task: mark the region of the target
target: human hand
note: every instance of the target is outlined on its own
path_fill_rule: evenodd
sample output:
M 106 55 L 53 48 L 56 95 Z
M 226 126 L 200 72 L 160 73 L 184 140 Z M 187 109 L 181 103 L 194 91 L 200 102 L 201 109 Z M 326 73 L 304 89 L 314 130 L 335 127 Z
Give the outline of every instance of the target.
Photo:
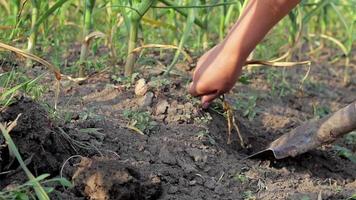
M 189 93 L 194 96 L 200 96 L 203 108 L 207 108 L 212 101 L 216 98 L 232 89 L 241 71 L 242 65 L 243 63 L 239 57 L 238 53 L 230 50 L 225 43 L 221 43 L 216 46 L 210 50 L 200 57 L 198 61 L 197 66 L 193 73 L 193 80 L 189 87 Z
M 241 71 L 241 69 L 247 57 L 273 26 L 292 10 L 301 0 L 266 0 L 262 1 L 256 0 L 250 0 L 238 20 L 232 28 L 227 36 L 221 44 L 219 44 L 202 56 L 197 63 L 197 67 L 193 75 L 193 80 L 189 88 L 189 92 L 194 96 L 200 96 L 202 103 L 205 108 L 216 98 L 220 95 L 230 90 L 236 81 Z

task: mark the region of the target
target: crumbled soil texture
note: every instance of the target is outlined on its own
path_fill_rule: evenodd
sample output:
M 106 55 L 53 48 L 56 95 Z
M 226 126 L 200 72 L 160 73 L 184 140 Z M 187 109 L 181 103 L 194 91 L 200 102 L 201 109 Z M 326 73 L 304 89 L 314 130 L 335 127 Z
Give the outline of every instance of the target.
M 77 192 L 91 199 L 152 199 L 156 199 L 160 196 L 162 191 L 160 178 L 155 175 L 148 180 L 143 179 L 142 175 L 136 171 L 136 170 L 122 162 L 116 160 L 104 158 L 93 158 L 91 159 L 83 157 L 78 165 L 78 167 L 72 178 Z
M 64 167 L 64 175 L 74 182 L 74 188 L 53 194 L 53 199 L 198 199 L 316 199 L 346 199 L 356 193 L 356 164 L 345 158 L 339 156 L 333 147 L 338 145 L 355 151 L 354 143 L 350 144 L 346 139 L 342 138 L 333 144 L 324 146 L 294 158 L 276 160 L 268 158 L 260 159 L 246 159 L 247 156 L 262 149 L 279 136 L 289 131 L 301 123 L 325 112 L 335 111 L 356 100 L 356 70 L 351 68 L 351 83 L 347 86 L 342 86 L 342 67 L 316 64 L 312 68 L 308 80 L 300 90 L 300 81 L 307 69 L 300 67 L 285 69 L 285 81 L 274 75 L 283 69 L 275 69 L 272 75 L 266 68 L 250 70 L 247 75 L 251 84 L 237 84 L 232 93 L 226 97 L 234 105 L 244 104 L 252 97 L 257 96 L 253 110 L 257 113 L 250 121 L 246 113 L 247 108 L 239 109 L 234 113 L 242 135 L 249 145 L 245 150 L 241 148 L 236 132 L 233 132 L 231 144 L 227 145 L 227 125 L 221 107 L 217 104 L 207 111 L 200 110 L 198 101 L 188 96 L 186 90 L 189 76 L 174 76 L 167 82 L 158 76 L 157 70 L 153 69 L 143 68 L 140 77 L 146 79 L 148 89 L 145 94 L 135 95 L 134 85 L 125 87 L 130 83 L 120 83 L 110 80 L 109 74 L 100 74 L 79 85 L 64 81 L 57 114 L 63 116 L 63 130 L 71 137 L 70 144 L 86 144 L 76 146 L 77 151 L 72 154 L 60 153 L 61 157 L 80 154 L 79 149 L 90 149 L 96 157 L 84 155 L 88 158 L 72 158 Z M 61 148 L 52 145 L 52 152 L 62 152 Z M 132 112 L 140 112 L 139 117 L 127 114 L 128 110 Z M 26 148 L 26 144 L 18 144 L 19 149 Z M 47 95 L 48 102 L 53 102 L 53 97 Z M 138 125 L 137 120 L 144 122 L 144 126 Z M 133 127 L 140 127 L 143 134 Z M 32 153 L 33 149 L 21 152 Z M 12 119 L 17 116 L 13 113 Z
M 70 143 L 59 134 L 44 108 L 38 104 L 27 98 L 19 97 L 16 101 L 0 113 L 0 123 L 8 123 L 14 121 L 18 115 L 21 115 L 18 120 L 16 125 L 10 133 L 12 138 L 28 168 L 30 169 L 35 176 L 40 175 L 44 173 L 48 173 L 53 175 L 57 175 L 64 160 L 74 153 L 73 149 L 71 148 Z M 3 187 L 9 184 L 21 183 L 26 180 L 26 176 L 17 162 L 15 157 L 10 156 L 8 148 L 2 135 L 0 135 L 0 171 L 7 172 L 0 176 L 1 180 L 0 187 Z

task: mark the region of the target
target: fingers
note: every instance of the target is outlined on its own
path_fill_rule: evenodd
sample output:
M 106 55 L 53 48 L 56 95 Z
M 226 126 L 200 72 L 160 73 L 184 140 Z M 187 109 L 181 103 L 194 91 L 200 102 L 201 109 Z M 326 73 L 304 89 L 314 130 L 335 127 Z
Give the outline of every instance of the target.
M 201 84 L 200 83 L 198 87 L 197 84 L 197 83 L 193 81 L 193 82 L 189 84 L 188 89 L 188 91 L 191 95 L 196 97 L 203 96 L 210 94 L 216 93 L 217 90 L 212 88 L 207 87 L 206 85 L 209 85 L 211 84 L 205 84 L 205 85 Z
M 194 83 L 190 83 L 189 88 L 188 87 L 189 93 L 193 96 L 201 96 L 202 107 L 205 109 L 207 109 L 213 100 L 219 97 L 220 94 L 221 93 L 216 91 L 209 94 L 199 93 L 197 91 L 195 87 Z
M 202 91 L 198 92 L 197 87 L 197 86 L 196 82 L 191 82 L 188 87 L 188 91 L 191 95 L 195 97 L 199 97 L 200 96 L 205 94 L 201 92 Z
M 217 98 L 219 97 L 220 93 L 216 92 L 211 94 L 205 95 L 204 94 L 201 98 L 202 105 L 204 109 L 208 108 L 212 101 Z
M 197 97 L 195 96 L 199 96 L 196 90 L 196 87 L 194 82 L 191 82 L 188 87 L 188 91 L 191 95 Z

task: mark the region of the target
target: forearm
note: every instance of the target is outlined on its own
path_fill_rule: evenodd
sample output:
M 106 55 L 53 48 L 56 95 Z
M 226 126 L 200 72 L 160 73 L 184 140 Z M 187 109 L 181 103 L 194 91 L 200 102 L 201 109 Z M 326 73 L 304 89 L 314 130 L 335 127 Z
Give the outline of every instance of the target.
M 220 95 L 229 91 L 234 85 L 241 71 L 241 69 L 248 56 L 251 52 L 269 31 L 276 24 L 300 2 L 300 0 L 249 0 L 248 4 L 241 16 L 227 36 L 224 41 L 214 47 L 204 54 L 199 60 L 193 75 L 193 81 L 189 88 L 189 92 L 195 96 L 201 96 L 202 103 L 205 108 L 216 98 Z
M 300 0 L 250 0 L 248 4 L 242 14 L 240 18 L 233 27 L 226 38 L 222 44 L 224 46 L 223 49 L 230 53 L 238 56 L 236 59 L 240 62 L 245 62 L 245 61 L 250 53 L 272 28 L 300 2 Z M 242 67 L 242 63 L 238 66 Z

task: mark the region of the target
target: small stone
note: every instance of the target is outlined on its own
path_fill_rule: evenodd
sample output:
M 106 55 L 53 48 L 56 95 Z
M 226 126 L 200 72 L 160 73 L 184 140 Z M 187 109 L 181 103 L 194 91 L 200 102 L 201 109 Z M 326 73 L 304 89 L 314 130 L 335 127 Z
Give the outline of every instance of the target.
M 210 166 L 206 166 L 203 170 L 205 171 L 203 172 L 208 172 L 212 169 L 211 168 Z
M 190 173 L 197 172 L 197 168 L 196 170 L 194 166 L 193 165 L 193 164 L 190 163 L 183 159 L 177 159 L 177 162 L 179 166 L 183 169 L 185 173 L 189 174 Z
M 89 134 L 85 133 L 83 133 L 79 132 L 76 136 L 77 139 L 81 141 L 89 141 L 91 138 Z
M 161 182 L 161 180 L 159 176 L 155 175 L 155 176 L 150 177 L 151 181 L 151 183 L 156 184 L 160 184 Z
M 180 104 L 178 104 L 177 107 L 177 109 L 182 110 L 184 110 L 184 105 Z
M 197 183 L 195 184 L 202 185 L 203 185 L 204 179 L 202 177 L 198 176 L 193 180 Z
M 195 162 L 201 162 L 205 163 L 207 160 L 207 155 L 206 155 L 200 150 L 196 148 L 189 148 L 185 150 L 187 151 L 186 152 L 192 157 Z
M 198 186 L 193 186 L 195 187 L 191 187 L 191 189 L 190 194 L 192 198 L 193 196 L 195 200 L 203 200 L 202 198 L 198 198 L 198 197 L 202 197 L 205 192 L 202 187 Z M 206 200 L 206 195 L 205 198 Z
M 191 194 L 191 190 L 188 188 L 181 188 L 180 191 L 181 193 L 186 194 Z
M 145 79 L 142 78 L 140 79 L 136 82 L 135 90 L 135 94 L 138 96 L 142 96 L 146 94 L 148 90 L 148 85 L 146 83 Z
M 105 136 L 105 134 L 98 132 L 100 131 L 95 130 L 93 131 L 88 131 L 87 134 L 91 136 L 96 138 L 98 141 L 102 142 L 104 140 Z
M 177 107 L 178 103 L 178 101 L 177 100 L 173 100 L 171 104 L 172 107 Z
M 169 151 L 167 146 L 166 145 L 161 148 L 159 153 L 159 157 L 162 163 L 173 165 L 177 162 L 175 157 L 174 154 L 173 154 Z
M 179 109 L 178 108 L 177 114 L 182 115 L 184 114 L 184 111 Z
M 166 117 L 166 116 L 162 114 L 162 115 L 155 116 L 157 117 L 154 119 L 161 121 L 163 121 Z
M 90 139 L 90 144 L 91 144 L 97 147 L 102 146 L 102 142 L 101 142 L 96 139 Z
M 185 109 L 188 110 L 192 110 L 194 107 L 192 103 L 190 102 L 188 102 L 184 104 Z
M 178 187 L 174 186 L 172 186 L 168 189 L 168 193 L 170 194 L 174 194 L 178 192 Z
M 138 148 L 138 149 L 141 153 L 145 148 L 143 145 L 140 145 Z
M 169 107 L 167 112 L 168 112 L 169 115 L 176 115 L 178 110 L 177 108 L 178 102 L 175 100 L 174 100 Z
M 192 186 L 196 185 L 197 181 L 195 180 L 191 180 L 193 181 L 189 181 L 189 185 Z
M 216 183 L 217 182 L 212 179 L 207 180 L 204 184 L 204 186 L 212 190 L 215 188 Z
M 180 116 L 175 115 L 171 117 L 171 121 L 172 121 L 176 122 L 180 120 Z
M 284 168 L 281 168 L 280 172 L 281 170 L 281 174 L 285 175 L 289 175 L 290 173 L 290 172 L 286 167 L 282 167 Z
M 184 178 L 180 177 L 178 180 L 178 184 L 181 186 L 186 186 L 187 184 L 187 180 Z
M 169 106 L 169 104 L 167 100 L 160 100 L 157 104 L 156 111 L 156 115 L 165 114 Z
M 152 105 L 154 94 L 151 92 L 147 92 L 146 94 L 138 99 L 137 102 L 140 107 L 148 107 Z
M 219 184 L 215 187 L 214 192 L 216 193 L 220 195 L 221 195 L 225 193 L 224 188 L 222 184 Z

